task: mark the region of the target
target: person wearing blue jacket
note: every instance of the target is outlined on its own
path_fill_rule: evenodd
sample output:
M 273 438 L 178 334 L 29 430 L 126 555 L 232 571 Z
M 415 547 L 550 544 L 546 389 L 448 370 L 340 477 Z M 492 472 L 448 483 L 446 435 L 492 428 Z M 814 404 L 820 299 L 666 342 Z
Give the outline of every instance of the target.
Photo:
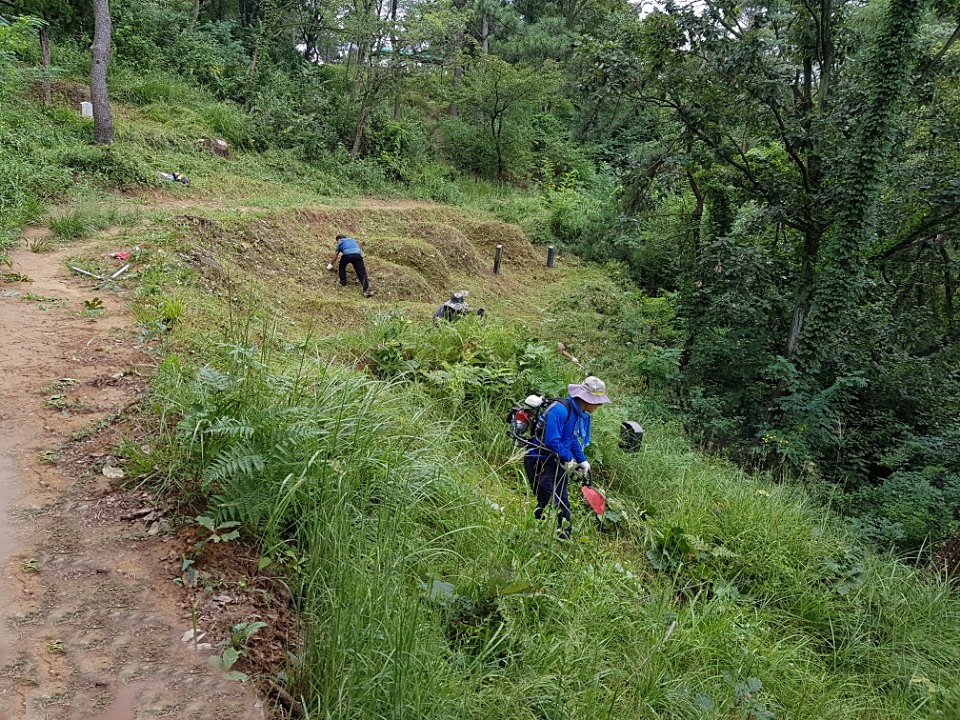
M 591 416 L 601 405 L 611 402 L 606 393 L 605 382 L 594 376 L 589 376 L 582 383 L 568 385 L 569 397 L 554 402 L 540 418 L 534 436 L 533 444 L 526 452 L 524 458 L 525 473 L 537 500 L 534 517 L 542 520 L 548 505 L 557 506 L 557 523 L 561 538 L 570 538 L 571 517 L 568 493 L 568 481 L 572 475 L 577 474 L 586 479 L 590 471 L 590 464 L 583 451 L 590 442 Z
M 360 247 L 356 239 L 340 234 L 336 236 L 337 243 L 335 247 L 335 252 L 327 266 L 327 270 L 332 270 L 339 255 L 338 274 L 340 286 L 347 286 L 346 270 L 347 266 L 352 266 L 363 289 L 365 296 L 370 297 L 374 294 L 369 286 L 369 282 Z

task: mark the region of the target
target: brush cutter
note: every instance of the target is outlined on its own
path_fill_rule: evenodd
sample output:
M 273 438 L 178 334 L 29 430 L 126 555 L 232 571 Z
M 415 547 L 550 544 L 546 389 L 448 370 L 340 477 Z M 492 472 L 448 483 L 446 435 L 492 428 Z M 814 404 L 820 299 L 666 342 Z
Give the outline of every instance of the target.
M 584 479 L 581 488 L 581 493 L 587 503 L 597 516 L 602 516 L 605 512 L 605 505 L 606 501 L 604 495 L 592 486 L 592 481 L 589 474 Z
M 562 355 L 566 357 L 579 367 L 583 369 L 583 365 L 572 354 L 568 352 L 566 347 L 563 342 L 557 342 L 557 351 Z

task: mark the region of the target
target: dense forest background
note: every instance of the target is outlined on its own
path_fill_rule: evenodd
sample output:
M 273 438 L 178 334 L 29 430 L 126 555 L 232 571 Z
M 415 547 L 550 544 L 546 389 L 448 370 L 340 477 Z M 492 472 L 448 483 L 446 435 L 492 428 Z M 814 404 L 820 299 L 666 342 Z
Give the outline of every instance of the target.
M 316 167 L 367 192 L 398 185 L 435 200 L 457 205 L 472 178 L 521 189 L 540 209 L 524 227 L 531 239 L 623 268 L 626 277 L 667 302 L 675 316 L 673 340 L 633 357 L 648 389 L 703 447 L 775 476 L 799 480 L 850 517 L 867 539 L 914 554 L 954 534 L 960 522 L 960 330 L 958 322 L 960 179 L 960 5 L 951 0 L 701 2 L 650 7 L 612 0 L 437 0 L 384 2 L 323 0 L 122 0 L 112 2 L 112 98 L 162 115 L 175 107 L 187 125 L 195 111 L 234 148 L 269 154 L 277 164 Z M 49 68 L 33 78 L 40 87 L 58 76 L 88 73 L 94 21 L 90 4 L 52 0 L 0 0 L 0 69 L 9 77 L 15 56 Z M 25 182 L 55 182 L 38 173 Z

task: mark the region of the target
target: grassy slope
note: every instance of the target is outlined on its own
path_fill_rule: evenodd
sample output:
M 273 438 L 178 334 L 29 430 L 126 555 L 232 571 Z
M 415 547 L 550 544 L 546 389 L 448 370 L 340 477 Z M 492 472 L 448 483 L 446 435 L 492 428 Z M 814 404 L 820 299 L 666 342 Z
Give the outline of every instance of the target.
M 290 670 L 290 691 L 303 694 L 311 717 L 562 718 L 867 718 L 954 717 L 960 661 L 960 603 L 946 585 L 888 559 L 862 555 L 828 515 L 793 488 L 772 485 L 692 452 L 678 428 L 653 414 L 636 358 L 653 357 L 670 330 L 660 303 L 635 296 L 607 271 L 564 261 L 548 275 L 515 229 L 481 208 L 407 206 L 389 198 L 376 205 L 337 193 L 337 174 L 306 168 L 290 158 L 238 154 L 228 162 L 198 152 L 194 139 L 211 131 L 202 112 L 117 106 L 121 140 L 111 155 L 84 161 L 86 127 L 70 113 L 16 104 L 0 115 L 6 168 L 19 167 L 20 196 L 6 205 L 8 230 L 45 213 L 34 197 L 66 200 L 56 219 L 67 238 L 122 224 L 117 244 L 139 248 L 140 272 L 126 286 L 145 332 L 166 335 L 171 354 L 158 375 L 153 399 L 162 419 L 156 454 L 130 463 L 164 467 L 168 489 L 208 500 L 226 518 L 237 518 L 270 561 L 285 568 L 308 627 L 307 642 Z M 530 506 L 502 431 L 502 412 L 531 382 L 555 391 L 580 372 L 549 349 L 558 339 L 569 343 L 587 367 L 607 378 L 618 404 L 598 414 L 594 449 L 606 489 L 628 514 L 618 533 L 598 533 L 584 511 L 577 515 L 577 541 L 561 545 L 529 517 Z M 334 233 L 355 232 L 369 251 L 377 302 L 364 300 L 355 286 L 343 292 L 322 269 Z M 463 287 L 491 311 L 487 322 L 431 329 L 426 319 L 449 290 Z M 121 179 L 177 168 L 194 179 L 190 189 L 166 184 L 119 195 L 104 192 L 95 167 L 108 167 Z M 627 415 L 644 421 L 648 436 L 639 454 L 625 454 L 616 447 L 617 423 Z M 484 271 L 496 242 L 508 245 L 507 264 L 498 279 Z M 77 260 L 98 268 L 103 260 L 93 255 Z

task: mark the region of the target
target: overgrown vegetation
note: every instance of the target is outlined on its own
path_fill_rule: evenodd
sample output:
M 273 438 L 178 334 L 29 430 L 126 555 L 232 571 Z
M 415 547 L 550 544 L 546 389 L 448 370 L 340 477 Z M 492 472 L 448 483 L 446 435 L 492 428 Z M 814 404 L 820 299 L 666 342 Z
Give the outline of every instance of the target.
M 664 8 L 641 17 L 627 2 L 587 7 L 548 3 L 392 3 L 368 6 L 153 2 L 116 2 L 111 95 L 125 104 L 115 147 L 89 148 L 90 126 L 58 102 L 44 112 L 17 99 L 17 91 L 54 81 L 53 97 L 77 102 L 87 79 L 90 11 L 31 0 L 21 0 L 21 14 L 46 21 L 53 50 L 53 68 L 38 69 L 38 19 L 21 19 L 3 26 L 4 105 L 2 243 L 15 241 L 17 228 L 41 217 L 43 203 L 103 187 L 135 188 L 164 183 L 156 173 L 176 170 L 199 180 L 190 197 L 284 187 L 285 202 L 324 196 L 406 195 L 494 210 L 502 220 L 520 223 L 529 237 L 599 260 L 619 260 L 630 278 L 676 307 L 682 322 L 682 353 L 659 355 L 690 430 L 704 448 L 750 466 L 892 500 L 903 477 L 936 477 L 943 517 L 908 531 L 891 517 L 926 510 L 887 502 L 847 503 L 878 542 L 913 552 L 952 533 L 960 523 L 951 488 L 958 478 L 960 394 L 956 324 L 957 242 L 951 228 L 957 198 L 955 13 L 945 5 L 839 3 L 812 9 L 799 3 L 761 4 L 739 13 L 722 3 Z M 201 138 L 223 137 L 236 152 L 249 151 L 244 179 L 198 151 Z
M 960 707 L 960 603 L 950 586 L 925 569 L 932 548 L 960 525 L 960 362 L 956 329 L 957 69 L 953 9 L 904 3 L 667 7 L 640 18 L 630 5 L 392 3 L 374 7 L 248 3 L 117 2 L 111 86 L 118 123 L 116 144 L 93 148 L 90 124 L 76 113 L 88 72 L 89 18 L 69 8 L 30 0 L 17 9 L 46 20 L 54 42 L 54 68 L 40 71 L 34 18 L 0 24 L 0 254 L 32 223 L 48 224 L 60 243 L 122 225 L 138 269 L 118 283 L 133 290 L 133 312 L 145 338 L 163 338 L 168 351 L 151 393 L 160 433 L 149 456 L 130 444 L 128 466 L 216 528 L 240 529 L 267 567 L 283 570 L 307 630 L 278 682 L 303 701 L 307 717 L 952 718 Z M 576 514 L 576 541 L 561 545 L 531 517 L 522 472 L 502 430 L 506 409 L 533 389 L 554 395 L 589 370 L 607 379 L 618 402 L 599 413 L 591 457 L 624 520 L 601 530 L 585 510 Z M 380 307 L 363 309 L 359 297 L 338 294 L 322 267 L 333 233 L 356 233 L 376 263 Z M 486 294 L 487 319 L 431 326 L 431 304 L 461 282 Z M 364 194 L 445 202 L 461 207 L 361 208 L 352 199 Z M 648 438 L 638 454 L 617 447 L 617 423 L 628 416 L 644 421 Z M 547 274 L 526 239 L 560 246 L 563 269 Z M 219 655 L 224 673 L 239 673 L 246 635 Z M 497 243 L 508 248 L 503 276 L 481 276 Z M 127 212 L 124 206 L 158 198 L 178 210 Z M 225 137 L 233 157 L 209 155 L 200 141 Z M 554 352 L 558 340 L 573 348 L 583 368 Z M 103 259 L 77 258 L 70 263 L 100 274 Z M 44 79 L 54 81 L 50 108 L 38 103 Z M 575 267 L 568 250 L 604 264 Z M 171 170 L 190 177 L 189 186 L 162 179 Z M 891 547 L 910 563 L 875 553 Z
M 867 553 L 799 491 L 748 477 L 731 466 L 707 462 L 687 448 L 678 426 L 659 423 L 619 386 L 620 402 L 598 420 L 594 451 L 606 490 L 625 510 L 625 521 L 601 533 L 585 508 L 576 512 L 576 540 L 559 545 L 548 528 L 532 520 L 515 456 L 503 433 L 503 416 L 510 401 L 533 386 L 554 393 L 580 371 L 511 321 L 466 321 L 441 327 L 394 312 L 372 315 L 367 328 L 333 337 L 289 339 L 269 325 L 234 325 L 199 366 L 184 356 L 167 358 L 155 384 L 154 399 L 167 438 L 153 455 L 133 462 L 158 468 L 180 497 L 210 504 L 214 524 L 237 521 L 260 549 L 262 566 L 285 569 L 308 634 L 289 673 L 289 690 L 305 699 L 308 716 L 537 717 L 546 711 L 562 717 L 863 717 L 922 717 L 951 712 L 956 700 L 953 672 L 960 646 L 946 639 L 960 624 L 960 601 L 934 577 Z M 594 305 L 611 289 L 599 277 L 583 291 L 565 287 L 577 321 L 603 326 Z M 638 455 L 617 448 L 617 424 L 627 412 L 646 421 L 649 440 Z M 592 339 L 617 338 L 615 324 Z M 364 371 L 343 367 L 353 357 Z

